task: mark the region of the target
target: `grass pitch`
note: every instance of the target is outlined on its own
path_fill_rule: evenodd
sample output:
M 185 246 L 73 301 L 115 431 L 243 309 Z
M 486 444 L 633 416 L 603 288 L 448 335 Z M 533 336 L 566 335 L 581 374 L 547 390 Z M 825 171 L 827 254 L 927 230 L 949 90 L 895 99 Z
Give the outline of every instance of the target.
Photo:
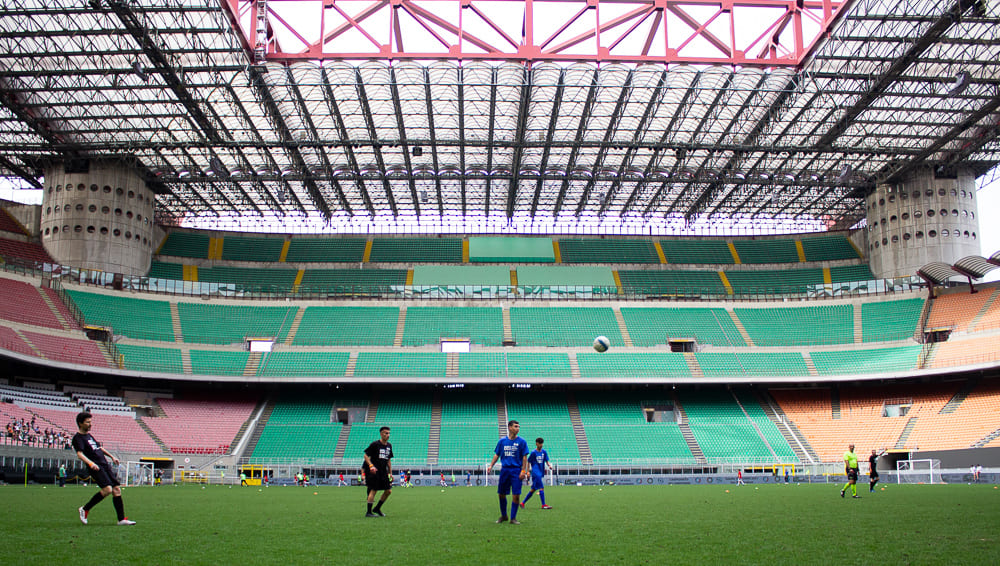
M 0 564 L 96 564 L 347 564 L 380 565 L 464 564 L 509 566 L 515 563 L 556 564 L 1000 564 L 1000 491 L 989 485 L 890 486 L 873 494 L 859 484 L 861 500 L 840 499 L 838 485 L 767 485 L 550 487 L 545 490 L 552 510 L 541 510 L 537 494 L 519 514 L 520 526 L 492 523 L 500 515 L 494 488 L 475 487 L 395 489 L 384 509 L 388 517 L 366 520 L 363 487 L 298 487 L 244 488 L 179 486 L 125 488 L 126 513 L 139 523 L 133 527 L 117 527 L 110 499 L 92 510 L 88 527 L 79 523 L 76 510 L 97 490 L 93 487 L 0 487 L 4 511 L 0 529 Z

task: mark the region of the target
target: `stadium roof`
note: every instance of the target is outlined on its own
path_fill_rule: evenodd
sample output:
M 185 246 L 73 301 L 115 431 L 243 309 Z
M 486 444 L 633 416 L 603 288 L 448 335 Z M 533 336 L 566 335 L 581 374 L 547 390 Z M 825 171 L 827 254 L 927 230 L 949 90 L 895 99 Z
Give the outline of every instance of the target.
M 785 6 L 771 21 L 769 51 L 758 41 L 742 52 L 732 2 L 707 9 L 705 1 L 561 2 L 572 15 L 599 7 L 619 16 L 598 23 L 599 34 L 572 33 L 582 43 L 617 31 L 622 44 L 572 54 L 555 50 L 514 48 L 495 54 L 432 11 L 449 4 L 484 17 L 497 1 L 337 0 L 306 22 L 291 22 L 290 3 L 228 0 L 8 0 L 0 16 L 0 174 L 37 186 L 46 165 L 122 159 L 145 172 L 157 193 L 157 220 L 167 224 L 204 216 L 230 221 L 312 219 L 333 225 L 359 218 L 436 223 L 480 221 L 611 221 L 651 227 L 740 218 L 755 223 L 817 221 L 828 227 L 848 228 L 864 217 L 864 197 L 878 182 L 895 182 L 921 167 L 947 175 L 962 167 L 981 174 L 1000 163 L 1000 3 L 980 0 L 862 0 L 846 3 L 761 1 Z M 344 40 L 380 42 L 361 22 L 386 10 L 387 48 L 340 58 L 323 43 L 338 28 Z M 399 21 L 455 46 L 435 55 L 420 45 L 403 51 Z M 779 39 L 811 10 L 820 10 L 813 39 L 797 37 L 786 50 Z M 678 39 L 660 41 L 656 27 L 678 19 L 696 31 Z M 646 39 L 645 50 L 622 34 L 626 27 Z M 535 22 L 516 9 L 523 30 Z M 255 7 L 270 4 L 258 20 Z M 497 23 L 495 33 L 511 38 Z

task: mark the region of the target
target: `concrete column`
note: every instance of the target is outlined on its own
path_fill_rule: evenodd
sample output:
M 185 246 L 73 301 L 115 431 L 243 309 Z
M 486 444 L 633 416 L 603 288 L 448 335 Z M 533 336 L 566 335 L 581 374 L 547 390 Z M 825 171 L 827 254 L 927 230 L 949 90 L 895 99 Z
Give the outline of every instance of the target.
M 955 178 L 938 178 L 930 171 L 923 171 L 896 185 L 880 185 L 866 200 L 867 214 L 866 245 L 872 271 L 879 278 L 891 278 L 911 276 L 923 265 L 933 262 L 952 264 L 963 257 L 980 254 L 978 215 L 974 175 L 970 172 L 960 172 Z
M 155 196 L 138 174 L 124 163 L 90 163 L 89 171 L 68 173 L 62 166 L 53 166 L 45 171 L 45 186 L 40 225 L 42 243 L 50 255 L 61 264 L 82 268 L 131 275 L 143 275 L 148 272 L 155 243 L 153 236 L 155 226 L 153 222 Z

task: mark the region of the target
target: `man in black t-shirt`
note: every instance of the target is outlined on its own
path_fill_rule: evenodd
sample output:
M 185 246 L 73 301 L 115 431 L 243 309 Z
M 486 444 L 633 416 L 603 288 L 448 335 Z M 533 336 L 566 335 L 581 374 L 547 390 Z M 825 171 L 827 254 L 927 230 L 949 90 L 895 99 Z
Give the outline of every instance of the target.
M 369 445 L 364 452 L 364 467 L 367 490 L 367 510 L 366 517 L 385 517 L 381 510 L 382 506 L 391 493 L 392 481 L 391 458 L 393 457 L 392 446 L 389 442 L 390 430 L 389 426 L 382 426 L 379 430 L 380 438 Z M 383 491 L 381 498 L 373 509 L 374 500 L 377 491 Z
M 115 465 L 119 465 L 119 460 L 113 455 L 102 447 L 89 432 L 92 427 L 92 415 L 87 412 L 80 412 L 75 419 L 79 429 L 72 439 L 72 445 L 79 459 L 87 465 L 91 476 L 101 489 L 82 507 L 78 508 L 80 521 L 84 524 L 88 524 L 89 511 L 109 494 L 113 495 L 113 503 L 118 519 L 118 525 L 135 525 L 134 521 L 129 520 L 125 515 L 120 485 L 115 469 L 109 464 L 107 457 L 111 458 Z
M 869 458 L 869 473 L 870 493 L 874 493 L 875 487 L 879 480 L 879 475 L 877 470 L 878 458 L 886 453 L 885 449 L 877 453 L 875 449 L 873 449 Z

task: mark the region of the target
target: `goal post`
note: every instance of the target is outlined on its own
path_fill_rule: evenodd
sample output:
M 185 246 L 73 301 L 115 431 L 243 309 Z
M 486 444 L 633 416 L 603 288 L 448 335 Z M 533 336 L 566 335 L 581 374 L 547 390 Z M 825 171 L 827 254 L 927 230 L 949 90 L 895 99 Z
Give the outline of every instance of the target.
M 936 459 L 912 459 L 910 460 L 900 460 L 896 462 L 897 484 L 932 484 L 941 482 L 941 477 L 940 460 Z
M 153 463 L 149 462 L 127 461 L 125 465 L 125 486 L 153 485 L 154 473 L 154 467 Z

